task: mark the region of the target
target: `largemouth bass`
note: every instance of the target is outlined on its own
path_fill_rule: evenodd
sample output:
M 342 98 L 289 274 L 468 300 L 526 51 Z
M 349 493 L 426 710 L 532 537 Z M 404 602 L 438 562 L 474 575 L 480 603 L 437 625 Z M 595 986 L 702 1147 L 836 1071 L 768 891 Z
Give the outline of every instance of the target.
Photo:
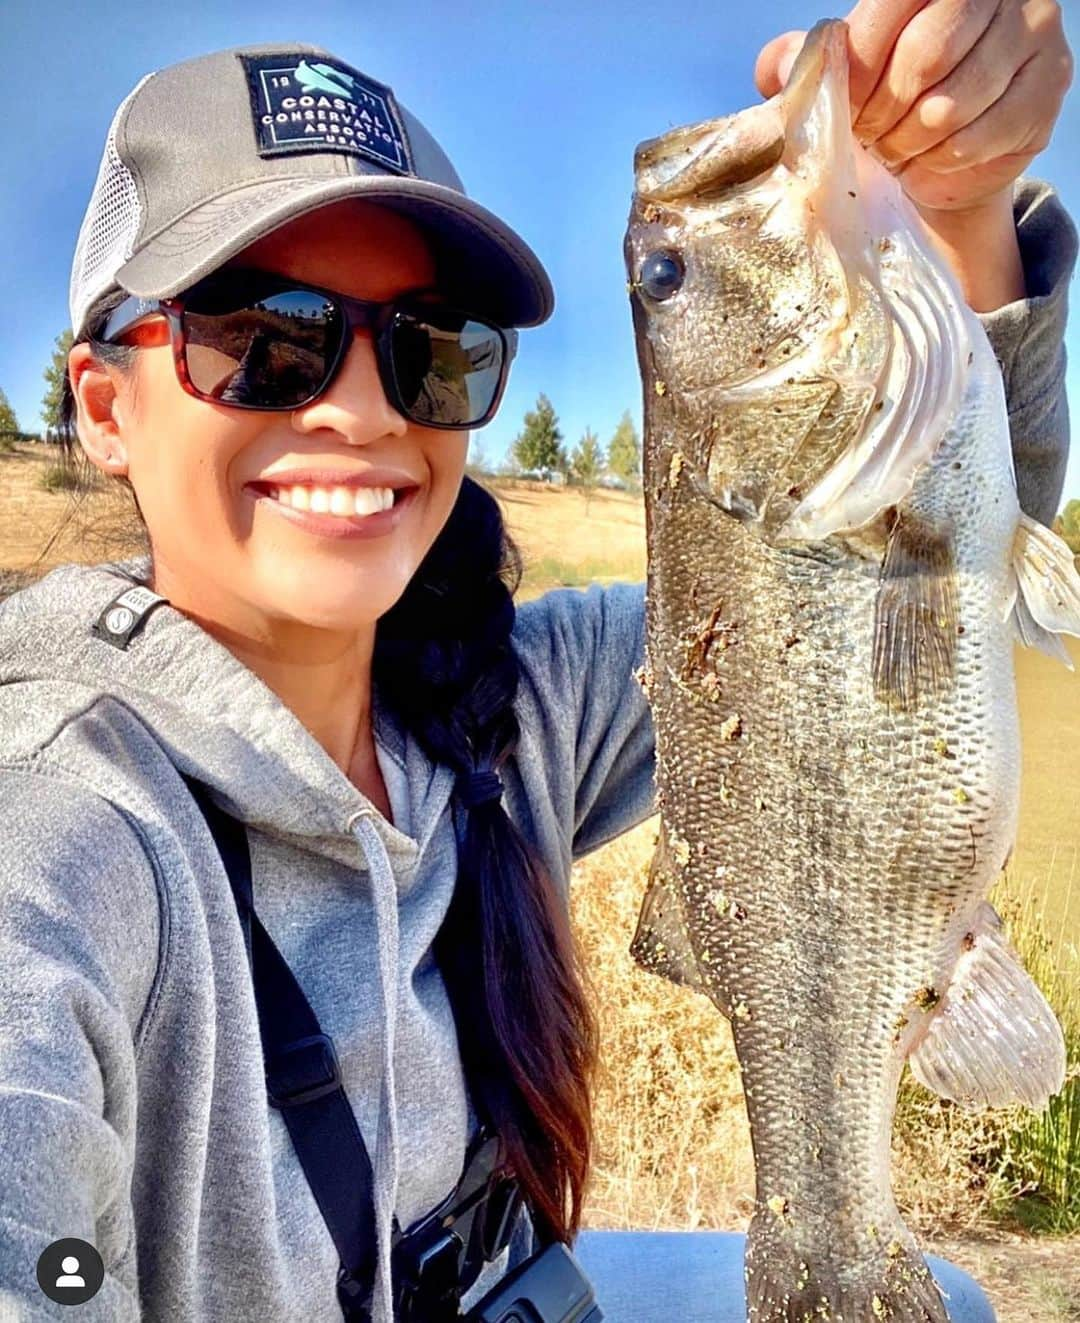
M 846 26 L 826 21 L 811 32 L 782 94 L 724 119 L 675 130 L 638 147 L 626 255 L 645 405 L 648 659 L 644 678 L 656 725 L 661 831 L 632 951 L 642 965 L 706 993 L 731 1020 L 751 1128 L 758 1188 L 746 1253 L 748 1317 L 758 1323 L 786 1320 L 945 1323 L 947 1309 L 890 1191 L 890 1140 L 897 1088 L 905 1060 L 922 1082 L 962 1106 L 1041 1105 L 1064 1084 L 1064 1039 L 1050 1007 L 1018 962 L 986 897 L 1014 846 L 1019 798 L 1019 736 L 1012 653 L 1015 636 L 1069 662 L 1060 633 L 1080 634 L 1080 580 L 1066 545 L 1019 510 L 1002 380 L 987 337 L 893 177 L 852 137 L 848 96 Z

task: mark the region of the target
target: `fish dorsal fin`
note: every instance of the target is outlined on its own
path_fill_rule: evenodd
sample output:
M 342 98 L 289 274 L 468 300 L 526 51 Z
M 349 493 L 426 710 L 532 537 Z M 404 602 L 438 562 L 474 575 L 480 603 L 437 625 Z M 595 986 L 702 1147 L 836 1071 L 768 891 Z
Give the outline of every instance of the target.
M 924 1037 L 908 1058 L 913 1074 L 923 1085 L 968 1110 L 1023 1104 L 1039 1111 L 1064 1084 L 1067 1052 L 1059 1023 L 1041 991 L 1020 964 L 1016 953 L 1002 932 L 1001 921 L 993 907 L 985 901 L 978 906 L 948 988 L 932 1014 Z
M 1060 536 L 1022 513 L 1013 546 L 1012 568 L 1015 579 L 1016 595 L 1012 602 L 1012 617 L 1018 638 L 1024 645 L 1036 647 L 1073 669 L 1073 663 L 1059 635 L 1067 633 L 1080 637 L 1080 575 L 1077 571 L 1073 552 Z

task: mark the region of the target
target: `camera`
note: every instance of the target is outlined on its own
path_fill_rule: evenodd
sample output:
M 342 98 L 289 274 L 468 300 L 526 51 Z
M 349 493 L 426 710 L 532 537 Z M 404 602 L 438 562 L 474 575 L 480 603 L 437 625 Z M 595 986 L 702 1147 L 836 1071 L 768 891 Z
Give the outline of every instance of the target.
M 563 1242 L 555 1242 L 520 1265 L 497 1283 L 489 1293 L 463 1317 L 471 1323 L 601 1323 L 603 1316 L 596 1302 L 592 1286 Z

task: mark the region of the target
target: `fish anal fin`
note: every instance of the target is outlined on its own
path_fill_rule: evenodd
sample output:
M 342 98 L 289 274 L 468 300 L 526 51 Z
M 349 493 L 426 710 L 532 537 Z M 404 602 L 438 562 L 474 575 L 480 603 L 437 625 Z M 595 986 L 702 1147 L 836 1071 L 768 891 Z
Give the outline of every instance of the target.
M 648 883 L 642 903 L 635 933 L 630 946 L 630 955 L 642 968 L 666 978 L 677 984 L 713 995 L 713 989 L 707 989 L 691 943 L 675 868 L 662 831 L 651 862 Z
M 875 697 L 885 704 L 908 712 L 917 709 L 922 701 L 948 690 L 954 682 L 958 617 L 958 602 L 952 534 L 922 516 L 900 508 L 888 538 L 875 605 L 872 666 Z
M 1072 551 L 1060 536 L 1022 512 L 1013 545 L 1012 564 L 1018 590 L 1012 616 L 1017 636 L 1024 645 L 1036 647 L 1073 669 L 1072 661 L 1060 637 L 1064 633 L 1080 636 L 1080 578 Z
M 1023 1104 L 1038 1111 L 1064 1086 L 1067 1053 L 1061 1028 L 1043 994 L 1023 967 L 1001 928 L 1001 920 L 989 902 L 982 902 L 974 915 L 949 986 L 929 1018 L 925 1034 L 908 1059 L 914 1076 L 928 1088 L 968 1110 Z

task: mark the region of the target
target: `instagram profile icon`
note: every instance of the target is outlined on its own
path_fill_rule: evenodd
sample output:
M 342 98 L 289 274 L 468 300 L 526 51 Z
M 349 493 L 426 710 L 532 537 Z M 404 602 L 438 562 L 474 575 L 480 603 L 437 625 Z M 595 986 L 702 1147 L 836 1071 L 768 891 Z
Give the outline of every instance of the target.
M 64 1238 L 51 1243 L 38 1258 L 36 1272 L 39 1287 L 50 1300 L 62 1304 L 82 1304 L 93 1298 L 99 1290 L 104 1279 L 103 1261 L 93 1245 L 78 1238 Z

